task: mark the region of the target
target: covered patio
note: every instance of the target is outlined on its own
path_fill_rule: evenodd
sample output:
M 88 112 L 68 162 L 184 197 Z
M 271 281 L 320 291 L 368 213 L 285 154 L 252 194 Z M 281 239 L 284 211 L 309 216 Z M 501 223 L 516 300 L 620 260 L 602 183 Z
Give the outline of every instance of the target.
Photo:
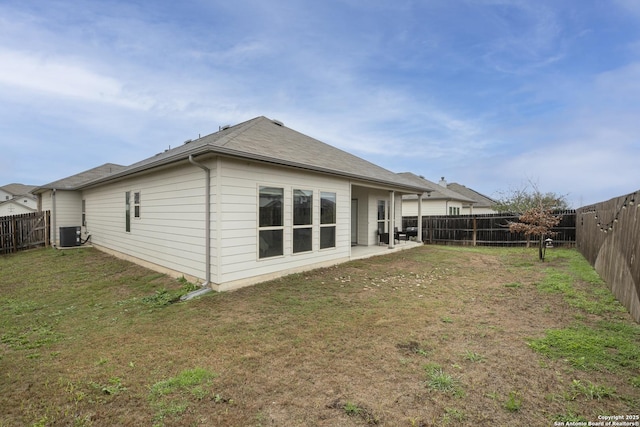
M 402 241 L 402 242 L 395 244 L 393 248 L 389 248 L 388 244 L 367 246 L 351 246 L 351 252 L 350 259 L 355 260 L 368 258 L 376 256 L 385 255 L 422 246 L 423 242 L 409 241 Z

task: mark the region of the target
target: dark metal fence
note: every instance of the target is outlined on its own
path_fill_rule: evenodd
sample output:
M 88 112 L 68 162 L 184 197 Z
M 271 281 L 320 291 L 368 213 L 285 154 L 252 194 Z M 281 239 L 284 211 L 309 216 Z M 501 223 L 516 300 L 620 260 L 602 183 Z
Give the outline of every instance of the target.
M 5 254 L 36 247 L 43 246 L 48 246 L 50 243 L 50 234 L 49 230 L 50 218 L 50 211 L 39 212 L 2 217 L 0 217 L 0 254 Z
M 518 215 L 510 214 L 482 214 L 478 215 L 436 216 L 423 216 L 423 239 L 424 243 L 439 244 L 483 246 L 527 246 L 530 240 L 522 233 L 510 233 L 508 222 L 519 222 Z M 557 233 L 552 237 L 554 246 L 564 246 L 571 247 L 575 245 L 576 210 L 556 211 L 554 215 L 563 215 L 559 225 L 551 230 Z M 403 222 L 403 229 L 410 227 L 417 227 L 417 217 L 404 217 Z

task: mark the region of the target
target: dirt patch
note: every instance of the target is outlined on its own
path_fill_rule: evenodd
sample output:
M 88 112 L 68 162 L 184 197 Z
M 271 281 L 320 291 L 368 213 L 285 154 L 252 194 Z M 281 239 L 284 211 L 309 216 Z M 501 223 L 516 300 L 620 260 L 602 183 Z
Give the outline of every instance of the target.
M 551 359 L 532 350 L 529 340 L 545 336 L 545 330 L 565 328 L 578 322 L 590 325 L 613 320 L 636 327 L 625 312 L 612 315 L 586 313 L 569 305 L 562 295 L 538 290 L 548 268 L 565 269 L 561 251 L 550 255 L 547 264 L 537 263 L 535 250 L 424 247 L 297 275 L 224 294 L 214 294 L 184 303 L 155 308 L 141 303 L 142 298 L 161 288 L 180 287 L 174 282 L 94 254 L 100 262 L 91 263 L 86 256 L 77 258 L 89 279 L 72 275 L 74 286 L 46 287 L 46 277 L 28 282 L 40 291 L 13 286 L 13 280 L 0 272 L 3 337 L 0 354 L 4 374 L 0 379 L 1 425 L 167 425 L 319 426 L 550 425 L 559 420 L 597 421 L 598 414 L 633 414 L 640 405 L 640 389 L 628 379 L 640 376 L 638 370 L 582 370 L 561 359 Z M 194 367 L 216 373 L 207 385 L 159 408 L 149 400 L 150 386 Z M 45 326 L 61 338 L 30 349 L 8 345 L 20 338 L 20 327 L 41 332 Z M 594 400 L 577 392 L 576 384 L 615 388 L 613 395 Z M 28 257 L 23 266 L 13 266 L 12 271 L 28 269 Z M 67 265 L 67 271 L 74 272 L 79 266 Z

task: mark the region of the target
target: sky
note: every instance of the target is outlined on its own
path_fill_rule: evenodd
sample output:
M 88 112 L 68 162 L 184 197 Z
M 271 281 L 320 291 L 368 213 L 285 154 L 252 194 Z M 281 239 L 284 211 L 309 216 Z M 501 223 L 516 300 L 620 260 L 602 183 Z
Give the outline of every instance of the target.
M 411 172 L 436 182 L 444 177 L 495 199 L 527 186 L 564 196 L 574 209 L 640 190 L 640 2 L 635 0 L 269 0 L 96 1 L 0 0 L 0 185 L 15 183 L 42 185 L 109 162 L 128 165 L 190 140 L 261 115 L 278 120 L 288 127 L 352 153 L 395 172 Z

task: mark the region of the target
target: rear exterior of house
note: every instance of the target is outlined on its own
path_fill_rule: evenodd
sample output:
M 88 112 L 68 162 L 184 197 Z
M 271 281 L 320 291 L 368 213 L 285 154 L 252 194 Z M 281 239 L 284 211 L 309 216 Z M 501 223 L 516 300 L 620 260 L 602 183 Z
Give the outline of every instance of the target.
M 177 272 L 202 281 L 206 279 L 206 261 L 210 263 L 210 282 L 220 290 L 231 289 L 276 276 L 282 271 L 293 272 L 316 266 L 330 265 L 350 259 L 350 183 L 345 180 L 257 163 L 217 157 L 197 160 L 210 170 L 210 255 L 206 260 L 205 211 L 206 179 L 202 169 L 182 163 L 160 171 L 82 191 L 86 207 L 86 230 L 94 246 L 118 254 L 123 254 L 152 268 L 170 273 Z
M 351 260 L 352 246 L 377 246 L 380 234 L 401 226 L 402 194 L 422 193 L 425 188 L 405 181 L 393 173 L 286 128 L 279 123 L 260 117 L 161 154 L 105 176 L 80 183 L 72 190 L 40 189 L 43 210 L 55 209 L 57 226 L 82 225 L 82 235 L 97 248 L 165 273 L 200 281 L 219 291 L 234 289 L 283 275 Z

